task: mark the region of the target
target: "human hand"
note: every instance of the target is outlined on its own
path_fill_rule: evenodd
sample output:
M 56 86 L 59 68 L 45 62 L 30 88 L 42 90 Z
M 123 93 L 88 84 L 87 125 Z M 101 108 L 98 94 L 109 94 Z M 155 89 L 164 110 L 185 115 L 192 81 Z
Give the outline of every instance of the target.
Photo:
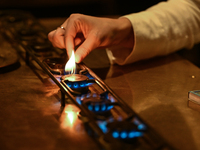
M 134 44 L 134 38 L 132 26 L 130 22 L 127 18 L 121 18 L 117 19 L 105 18 L 95 17 L 79 14 L 73 14 L 60 26 L 64 28 L 57 28 L 57 30 L 51 31 L 48 35 L 49 40 L 51 41 L 54 47 L 57 47 L 62 49 L 66 48 L 68 56 L 72 56 L 71 55 L 72 50 L 75 50 L 75 47 L 78 46 L 75 52 L 75 57 L 76 63 L 80 63 L 91 51 L 97 48 L 102 48 L 116 46 L 122 46 L 128 48 L 132 48 Z

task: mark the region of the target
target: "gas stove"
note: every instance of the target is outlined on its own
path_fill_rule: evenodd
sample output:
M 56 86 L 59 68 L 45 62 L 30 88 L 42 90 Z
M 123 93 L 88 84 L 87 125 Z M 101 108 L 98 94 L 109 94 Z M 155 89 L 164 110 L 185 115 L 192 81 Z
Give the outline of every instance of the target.
M 110 87 L 89 68 L 84 63 L 76 64 L 76 73 L 71 74 L 64 71 L 64 67 L 68 60 L 65 50 L 54 48 L 48 40 L 47 36 L 48 32 L 46 31 L 45 27 L 40 24 L 34 16 L 27 12 L 16 10 L 0 11 L 1 31 L 5 38 L 25 61 L 27 65 L 31 67 L 39 78 L 48 80 L 49 84 L 53 87 L 57 86 L 56 95 L 60 95 L 60 118 L 63 117 L 62 113 L 68 111 L 69 106 L 75 106 L 78 110 L 76 114 L 88 135 L 93 138 L 102 149 L 158 149 L 163 150 L 174 149 L 163 139 L 146 123 L 115 93 L 114 93 Z M 19 67 L 18 59 L 15 59 L 13 63 L 8 63 L 7 68 L 11 66 L 16 66 L 11 68 L 16 69 Z M 63 124 L 65 124 L 65 120 L 63 120 Z M 4 71 L 5 69 L 0 69 Z M 1 67 L 5 68 L 5 66 Z

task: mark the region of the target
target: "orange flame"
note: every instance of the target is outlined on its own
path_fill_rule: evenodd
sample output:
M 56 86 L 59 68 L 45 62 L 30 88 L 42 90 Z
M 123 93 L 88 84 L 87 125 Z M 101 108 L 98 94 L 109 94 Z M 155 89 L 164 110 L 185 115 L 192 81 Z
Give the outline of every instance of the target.
M 74 51 L 72 51 L 72 54 L 70 58 L 66 64 L 65 67 L 65 72 L 68 72 L 70 74 L 75 74 L 76 65 L 75 62 L 75 58 Z
M 75 125 L 78 118 L 77 112 L 79 111 L 74 105 L 68 104 L 70 105 L 66 105 L 63 112 L 62 113 L 60 118 L 61 124 L 60 124 L 63 129 L 68 128 L 69 130 L 69 127 L 73 127 Z

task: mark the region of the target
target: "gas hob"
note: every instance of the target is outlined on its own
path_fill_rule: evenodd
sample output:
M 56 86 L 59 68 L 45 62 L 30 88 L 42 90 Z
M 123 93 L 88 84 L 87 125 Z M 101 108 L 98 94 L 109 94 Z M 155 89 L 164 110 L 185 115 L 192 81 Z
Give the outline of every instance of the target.
M 100 148 L 105 149 L 159 149 L 163 150 L 172 149 L 170 145 L 162 138 L 129 107 L 110 87 L 89 68 L 84 63 L 76 64 L 76 74 L 65 73 L 64 67 L 68 60 L 65 50 L 54 48 L 49 42 L 47 38 L 48 31 L 28 12 L 12 10 L 13 11 L 3 11 L 0 13 L 1 25 L 1 32 L 4 37 L 12 46 L 26 63 L 27 66 L 30 66 L 38 77 L 43 80 L 47 80 L 49 85 L 55 92 L 54 94 L 59 97 L 60 114 L 58 116 L 62 121 L 61 126 L 64 127 L 70 124 L 76 128 L 76 126 L 83 126 L 85 131 L 94 141 Z M 77 118 L 79 120 L 79 124 L 73 124 L 73 118 Z M 13 70 L 18 68 L 20 65 L 17 65 Z M 15 64 L 19 64 L 17 60 Z

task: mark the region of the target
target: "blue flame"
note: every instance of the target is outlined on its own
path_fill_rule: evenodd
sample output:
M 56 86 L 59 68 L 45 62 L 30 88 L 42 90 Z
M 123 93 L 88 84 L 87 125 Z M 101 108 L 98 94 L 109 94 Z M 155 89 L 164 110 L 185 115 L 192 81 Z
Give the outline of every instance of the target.
M 79 86 L 79 84 L 78 83 L 74 83 L 73 87 L 76 88 L 80 87 Z
M 139 124 L 138 127 L 139 130 L 146 130 L 146 126 L 143 124 Z
M 108 129 L 107 128 L 107 122 L 105 121 L 100 121 L 99 123 L 98 121 L 98 125 L 104 133 L 106 133 Z
M 67 84 L 69 88 L 75 88 L 73 89 L 83 88 L 88 86 L 88 83 L 84 82 L 77 82 L 71 83 L 73 82 L 69 82 L 65 83 Z
M 113 105 L 107 105 L 104 103 L 100 104 L 102 103 L 97 103 L 93 104 L 89 103 L 88 105 L 88 109 L 91 111 L 98 112 L 103 112 L 108 111 L 114 107 Z
M 99 111 L 100 109 L 100 108 L 99 104 L 98 104 L 94 106 L 95 111 Z
M 85 84 L 84 83 L 80 83 L 80 87 L 85 87 Z
M 119 138 L 119 132 L 117 131 L 113 131 L 112 136 L 115 138 Z
M 101 111 L 105 111 L 106 109 L 106 104 L 102 104 L 101 109 Z
M 76 99 L 77 103 L 81 105 L 82 102 L 80 97 L 77 96 Z
M 91 112 L 93 109 L 92 105 L 88 105 L 88 108 Z
M 120 135 L 121 138 L 123 139 L 127 138 L 128 134 L 126 131 L 122 131 Z
M 116 130 L 112 132 L 112 134 L 113 138 L 124 139 L 131 139 L 143 136 L 143 132 L 137 131 L 124 131 L 120 132 Z

